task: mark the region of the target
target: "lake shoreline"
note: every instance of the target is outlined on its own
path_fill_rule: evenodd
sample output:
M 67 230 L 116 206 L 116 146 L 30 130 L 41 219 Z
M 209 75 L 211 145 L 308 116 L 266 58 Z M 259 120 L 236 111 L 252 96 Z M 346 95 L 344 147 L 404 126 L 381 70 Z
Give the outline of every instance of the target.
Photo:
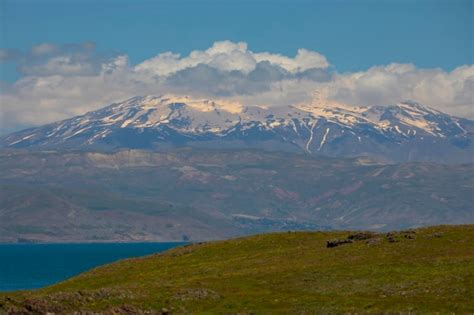
M 103 265 L 125 259 L 146 256 L 161 252 L 190 243 L 189 242 L 136 242 L 78 243 L 0 243 L 0 292 L 4 293 L 43 288 L 60 282 L 84 272 Z

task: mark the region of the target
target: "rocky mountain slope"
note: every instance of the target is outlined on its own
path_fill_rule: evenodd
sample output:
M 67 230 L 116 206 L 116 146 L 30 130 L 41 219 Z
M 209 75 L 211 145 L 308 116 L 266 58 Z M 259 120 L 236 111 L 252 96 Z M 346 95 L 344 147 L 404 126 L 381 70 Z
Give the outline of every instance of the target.
M 205 148 L 255 148 L 277 151 L 304 152 L 314 155 L 345 157 L 367 156 L 384 162 L 429 161 L 448 163 L 474 162 L 474 121 L 450 116 L 414 102 L 404 102 L 393 106 L 355 107 L 316 99 L 309 103 L 280 107 L 245 106 L 236 102 L 200 99 L 165 95 L 137 97 L 73 118 L 39 127 L 21 131 L 1 138 L 0 145 L 9 148 L 110 150 L 129 148 L 155 150 L 166 150 L 184 145 Z
M 474 164 L 456 165 L 443 165 L 425 162 L 407 163 L 392 165 L 379 164 L 367 159 L 339 159 L 300 154 L 251 150 L 208 150 L 192 148 L 184 148 L 166 152 L 154 152 L 138 150 L 126 150 L 113 153 L 2 150 L 0 156 L 0 242 L 35 241 L 135 241 L 200 240 L 222 238 L 253 233 L 284 230 L 367 229 L 379 230 L 396 229 L 438 224 L 474 223 Z
M 25 314 L 67 314 L 74 313 L 115 314 L 251 314 L 392 313 L 450 313 L 469 314 L 474 310 L 474 225 L 442 226 L 384 234 L 345 232 L 290 233 L 268 234 L 217 242 L 190 245 L 147 257 L 130 259 L 97 268 L 56 285 L 39 290 L 0 294 L 0 313 Z M 327 248 L 327 242 L 334 239 L 353 241 L 333 248 Z

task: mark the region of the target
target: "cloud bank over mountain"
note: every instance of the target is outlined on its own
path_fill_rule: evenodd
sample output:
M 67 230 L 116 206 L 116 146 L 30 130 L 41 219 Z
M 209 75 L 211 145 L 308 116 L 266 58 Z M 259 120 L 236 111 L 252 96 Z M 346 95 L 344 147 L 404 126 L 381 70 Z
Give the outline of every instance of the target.
M 105 54 L 98 51 L 93 43 L 61 45 L 45 43 L 34 46 L 27 52 L 10 49 L 0 49 L 0 62 L 14 62 L 22 76 L 14 83 L 1 82 L 1 133 L 50 122 L 86 112 L 137 95 L 172 93 L 212 98 L 229 99 L 250 105 L 280 106 L 307 101 L 316 89 L 327 99 L 354 105 L 388 105 L 407 99 L 412 99 L 448 113 L 463 117 L 474 118 L 473 101 L 474 77 L 474 65 L 464 65 L 450 71 L 439 69 L 421 69 L 412 64 L 402 64 L 396 63 L 371 67 L 363 72 L 339 73 L 336 65 L 331 65 L 327 58 L 320 53 L 300 48 L 294 56 L 286 56 L 276 53 L 251 51 L 245 42 L 218 41 L 206 50 L 195 50 L 184 56 L 171 52 L 164 52 L 133 66 L 125 54 Z

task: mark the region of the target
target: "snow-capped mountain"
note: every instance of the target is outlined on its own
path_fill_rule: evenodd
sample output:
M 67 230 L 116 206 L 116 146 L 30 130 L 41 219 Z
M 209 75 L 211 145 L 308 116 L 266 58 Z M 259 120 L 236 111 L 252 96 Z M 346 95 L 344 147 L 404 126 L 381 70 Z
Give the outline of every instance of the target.
M 385 161 L 425 160 L 443 162 L 473 162 L 474 121 L 450 116 L 414 102 L 408 101 L 391 106 L 357 107 L 326 101 L 315 100 L 311 102 L 282 107 L 245 106 L 236 102 L 164 95 L 135 97 L 86 114 L 46 125 L 17 132 L 4 137 L 0 140 L 3 147 L 58 149 L 103 149 L 139 148 L 161 150 L 183 145 L 213 148 L 258 148 L 271 150 L 304 151 L 310 154 L 320 154 L 334 156 L 366 156 Z

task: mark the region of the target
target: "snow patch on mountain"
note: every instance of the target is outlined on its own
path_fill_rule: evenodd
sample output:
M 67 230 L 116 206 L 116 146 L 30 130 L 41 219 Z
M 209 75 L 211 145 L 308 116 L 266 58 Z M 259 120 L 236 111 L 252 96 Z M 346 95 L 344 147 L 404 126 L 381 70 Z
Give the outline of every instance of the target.
M 351 156 L 359 154 L 383 154 L 383 147 L 395 147 L 412 142 L 423 141 L 431 143 L 442 140 L 461 149 L 471 147 L 474 129 L 474 122 L 444 114 L 438 111 L 411 101 L 402 102 L 391 106 L 353 106 L 316 98 L 309 102 L 280 107 L 245 105 L 235 101 L 194 98 L 187 96 L 164 95 L 160 96 L 139 96 L 69 119 L 47 125 L 18 132 L 1 138 L 0 142 L 3 147 L 61 147 L 78 148 L 90 146 L 120 148 L 124 147 L 141 148 L 156 147 L 165 143 L 169 145 L 180 145 L 192 142 L 225 141 L 239 143 L 265 143 L 269 141 L 280 143 L 303 150 L 311 154 L 340 154 L 347 151 Z

